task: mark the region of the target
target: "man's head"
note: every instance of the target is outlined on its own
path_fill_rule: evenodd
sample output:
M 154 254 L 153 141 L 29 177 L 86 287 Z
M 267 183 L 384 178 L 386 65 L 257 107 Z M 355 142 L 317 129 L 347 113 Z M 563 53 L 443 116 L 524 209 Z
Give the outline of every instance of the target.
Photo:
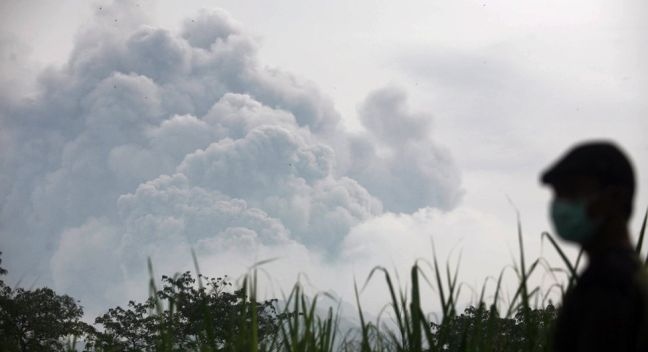
M 553 221 L 559 235 L 565 239 L 585 245 L 596 240 L 598 230 L 608 222 L 627 223 L 632 213 L 635 184 L 635 180 L 633 168 L 629 160 L 619 148 L 610 142 L 599 141 L 580 144 L 570 150 L 542 174 L 541 179 L 542 183 L 550 185 L 554 191 L 554 198 L 551 211 Z

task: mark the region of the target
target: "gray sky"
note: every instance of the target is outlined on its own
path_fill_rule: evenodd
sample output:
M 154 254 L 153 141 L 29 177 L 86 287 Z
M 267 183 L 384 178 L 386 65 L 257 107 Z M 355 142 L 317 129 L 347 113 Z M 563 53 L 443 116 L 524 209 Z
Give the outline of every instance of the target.
M 442 258 L 463 248 L 462 272 L 466 281 L 477 286 L 486 275 L 496 275 L 516 249 L 515 214 L 506 197 L 510 197 L 521 213 L 527 248 L 532 257 L 542 252 L 538 235 L 549 228 L 546 211 L 550 193 L 538 185 L 538 173 L 575 142 L 591 138 L 612 138 L 634 158 L 639 184 L 632 228 L 636 234 L 648 202 L 648 143 L 643 135 L 648 129 L 646 12 L 641 1 L 533 1 L 325 1 L 122 1 L 114 7 L 109 1 L 8 1 L 2 3 L 2 126 L 1 193 L 4 199 L 0 240 L 11 278 L 25 277 L 73 294 L 95 307 L 112 303 L 99 280 L 110 282 L 113 290 L 137 295 L 145 290 L 143 254 L 152 255 L 160 273 L 190 266 L 189 247 L 196 248 L 207 271 L 236 275 L 256 259 L 282 257 L 267 267 L 280 287 L 294 282 L 297 272 L 306 272 L 319 290 L 331 289 L 350 299 L 352 276 L 363 277 L 376 264 L 405 268 L 420 256 L 430 257 L 429 235 L 434 237 Z M 285 159 L 288 166 L 263 162 Z M 556 260 L 546 245 L 543 253 Z M 119 256 L 120 263 L 104 264 Z

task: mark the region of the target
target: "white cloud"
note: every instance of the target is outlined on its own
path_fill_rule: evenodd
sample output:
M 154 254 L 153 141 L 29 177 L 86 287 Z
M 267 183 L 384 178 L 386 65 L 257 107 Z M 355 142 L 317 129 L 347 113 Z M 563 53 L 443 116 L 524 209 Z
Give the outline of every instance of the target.
M 359 138 L 351 142 L 351 154 L 355 156 L 351 163 L 350 174 L 380 198 L 388 210 L 411 212 L 423 207 L 434 205 L 444 209 L 451 209 L 459 203 L 462 193 L 460 187 L 461 177 L 449 152 L 435 143 L 431 135 L 432 118 L 429 114 L 412 112 L 407 105 L 407 96 L 403 90 L 393 87 L 386 87 L 371 93 L 359 109 L 361 120 L 367 128 L 368 140 Z
M 123 290 L 122 269 L 120 261 L 115 254 L 119 247 L 119 239 L 120 235 L 115 227 L 105 219 L 91 218 L 83 226 L 67 229 L 63 232 L 57 249 L 51 259 L 51 271 L 57 287 L 74 293 L 76 299 L 82 299 L 81 305 L 86 308 L 86 313 L 93 314 L 99 313 L 105 304 L 124 299 Z
M 641 188 L 648 174 L 640 161 L 648 149 L 643 134 L 647 128 L 644 12 L 639 1 L 567 3 L 555 0 L 538 6 L 513 1 L 487 4 L 459 1 L 441 5 L 416 1 L 377 4 L 364 1 L 284 4 L 241 0 L 225 2 L 245 27 L 221 10 L 194 12 L 197 1 L 169 2 L 117 1 L 115 6 L 92 7 L 94 16 L 72 42 L 72 28 L 84 20 L 83 1 L 33 1 L 10 4 L 3 25 L 21 36 L 0 38 L 0 116 L 0 244 L 12 279 L 58 286 L 98 309 L 146 293 L 146 255 L 152 256 L 157 274 L 192 269 L 190 247 L 196 248 L 204 273 L 238 275 L 258 259 L 281 258 L 264 266 L 282 288 L 290 286 L 302 271 L 321 289 L 331 289 L 352 300 L 352 279 L 360 281 L 375 264 L 398 266 L 403 279 L 415 257 L 430 258 L 429 236 L 435 236 L 440 260 L 463 249 L 462 279 L 478 287 L 486 274 L 497 274 L 515 251 L 514 215 L 503 195 L 513 198 L 521 211 L 529 257 L 539 252 L 539 233 L 548 228 L 546 209 L 547 190 L 539 187 L 536 174 L 577 139 L 603 136 L 617 139 L 636 159 Z M 379 309 L 388 300 L 378 296 L 385 289 L 369 287 L 362 297 Z M 267 160 L 277 156 L 300 161 L 285 169 Z M 246 30 L 264 34 L 263 51 Z M 647 202 L 643 188 L 638 189 L 637 211 Z M 60 66 L 41 70 L 37 62 L 59 62 Z M 353 125 L 356 112 L 360 118 L 352 135 L 341 124 Z M 366 94 L 389 81 L 407 88 L 407 92 L 391 85 Z M 641 216 L 634 216 L 634 230 L 639 230 Z M 317 87 L 333 95 L 335 105 Z M 316 84 L 295 76 L 308 75 Z M 292 74 L 266 65 L 288 68 Z
M 312 84 L 283 71 L 263 67 L 256 59 L 256 44 L 225 11 L 203 12 L 184 21 L 179 33 L 147 25 L 143 14 L 130 14 L 131 4 L 119 1 L 96 12 L 97 23 L 82 29 L 67 63 L 50 68 L 40 74 L 37 94 L 28 100 L 11 99 L 0 119 L 4 147 L 0 153 L 1 238 L 7 265 L 13 275 L 41 276 L 41 282 L 81 298 L 94 311 L 145 291 L 147 256 L 152 258 L 157 273 L 168 273 L 191 268 L 190 249 L 194 247 L 211 272 L 237 274 L 256 260 L 278 256 L 286 259 L 276 264 L 284 284 L 290 284 L 299 272 L 313 273 L 326 285 L 340 288 L 339 271 L 353 280 L 346 258 L 348 238 L 357 227 L 385 214 L 384 210 L 414 211 L 425 206 L 450 210 L 458 204 L 460 193 L 459 174 L 448 151 L 438 146 L 426 131 L 430 125 L 430 114 L 409 112 L 404 91 L 388 88 L 372 93 L 363 105 L 367 134 L 354 135 L 343 129 L 333 103 Z M 377 245 L 391 244 L 391 238 L 375 237 Z M 388 132 L 394 129 L 400 131 L 394 140 Z

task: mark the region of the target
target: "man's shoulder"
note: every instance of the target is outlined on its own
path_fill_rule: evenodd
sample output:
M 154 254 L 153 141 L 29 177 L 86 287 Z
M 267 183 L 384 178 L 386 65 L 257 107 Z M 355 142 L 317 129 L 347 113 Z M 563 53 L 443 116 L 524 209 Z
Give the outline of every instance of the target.
M 632 288 L 639 284 L 637 278 L 643 274 L 644 270 L 638 257 L 634 251 L 624 250 L 611 251 L 605 255 L 591 262 L 578 280 L 580 289 L 585 290 L 599 289 L 604 290 L 612 289 L 613 290 L 623 290 Z
M 595 307 L 598 311 L 604 307 L 611 309 L 625 310 L 629 308 L 640 306 L 648 307 L 648 275 L 635 253 L 620 252 L 610 255 L 591 263 L 580 276 L 575 286 L 567 294 L 563 302 L 567 314 L 581 314 L 584 310 L 588 311 Z
M 568 292 L 563 303 L 558 319 L 555 338 L 558 345 L 563 350 L 572 350 L 578 346 L 587 346 L 592 347 L 593 341 L 602 346 L 619 343 L 630 348 L 620 350 L 644 351 L 648 348 L 648 277 L 643 266 L 638 260 L 634 261 L 631 256 L 615 256 L 596 263 L 588 267 L 581 277 L 575 287 Z M 613 350 L 606 347 L 601 347 L 605 350 Z M 637 346 L 634 350 L 629 346 Z

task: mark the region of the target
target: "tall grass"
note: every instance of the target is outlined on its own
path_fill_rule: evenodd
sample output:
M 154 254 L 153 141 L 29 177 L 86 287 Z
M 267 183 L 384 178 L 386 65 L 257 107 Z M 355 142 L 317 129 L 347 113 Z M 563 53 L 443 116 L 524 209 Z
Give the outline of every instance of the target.
M 546 302 L 552 290 L 559 289 L 562 297 L 576 282 L 583 251 L 572 261 L 551 234 L 543 232 L 540 239 L 547 241 L 560 257 L 563 266 L 552 266 L 543 257 L 530 261 L 526 258 L 521 222 L 517 218 L 518 257 L 511 267 L 515 275 L 514 291 L 509 301 L 503 300 L 503 278 L 507 268 L 502 269 L 498 277 L 485 280 L 480 290 L 479 298 L 469 313 L 478 318 L 466 323 L 465 315 L 459 313 L 459 303 L 462 285 L 459 281 L 459 260 L 453 268 L 448 260 L 442 268 L 432 242 L 432 262 L 418 261 L 412 266 L 409 277 L 411 287 L 405 290 L 395 283 L 393 274 L 383 267 L 376 267 L 369 272 L 361 290 L 354 284 L 359 324 L 355 330 L 341 332 L 339 308 L 328 307 L 324 315 L 317 314 L 321 295 L 309 297 L 299 283 L 295 285 L 280 308 L 278 329 L 260 340 L 257 318 L 257 266 L 242 278 L 242 286 L 247 295 L 238 329 L 225 344 L 216 344 L 210 330 L 216 318 L 206 311 L 205 332 L 200 341 L 200 351 L 309 352 L 358 351 L 362 352 L 385 351 L 405 352 L 440 351 L 544 351 L 549 349 L 553 316 L 542 308 L 554 309 Z M 362 289 L 382 275 L 390 300 L 374 322 L 367 320 L 361 302 Z M 545 290 L 539 285 L 533 285 L 530 279 L 542 267 L 556 281 Z M 163 314 L 164 309 L 173 312 L 174 302 L 163 303 L 156 295 L 155 282 L 151 279 L 150 285 L 151 293 L 156 302 L 156 314 Z M 171 335 L 164 330 L 159 332 L 160 340 L 158 351 L 174 351 Z M 435 320 L 423 310 L 423 300 L 440 303 L 440 316 Z M 644 216 L 636 247 L 637 254 L 641 256 L 646 230 L 648 208 Z M 504 328 L 520 333 L 524 338 L 519 341 L 513 341 L 502 333 Z M 566 286 L 554 276 L 556 272 L 565 273 L 567 280 Z M 487 300 L 488 282 L 495 282 L 491 300 Z M 435 293 L 427 296 L 421 292 L 425 284 Z M 648 254 L 642 260 L 648 267 Z M 196 273 L 200 271 L 194 255 Z M 149 271 L 153 277 L 152 267 L 149 262 Z M 202 285 L 199 274 L 198 285 Z

